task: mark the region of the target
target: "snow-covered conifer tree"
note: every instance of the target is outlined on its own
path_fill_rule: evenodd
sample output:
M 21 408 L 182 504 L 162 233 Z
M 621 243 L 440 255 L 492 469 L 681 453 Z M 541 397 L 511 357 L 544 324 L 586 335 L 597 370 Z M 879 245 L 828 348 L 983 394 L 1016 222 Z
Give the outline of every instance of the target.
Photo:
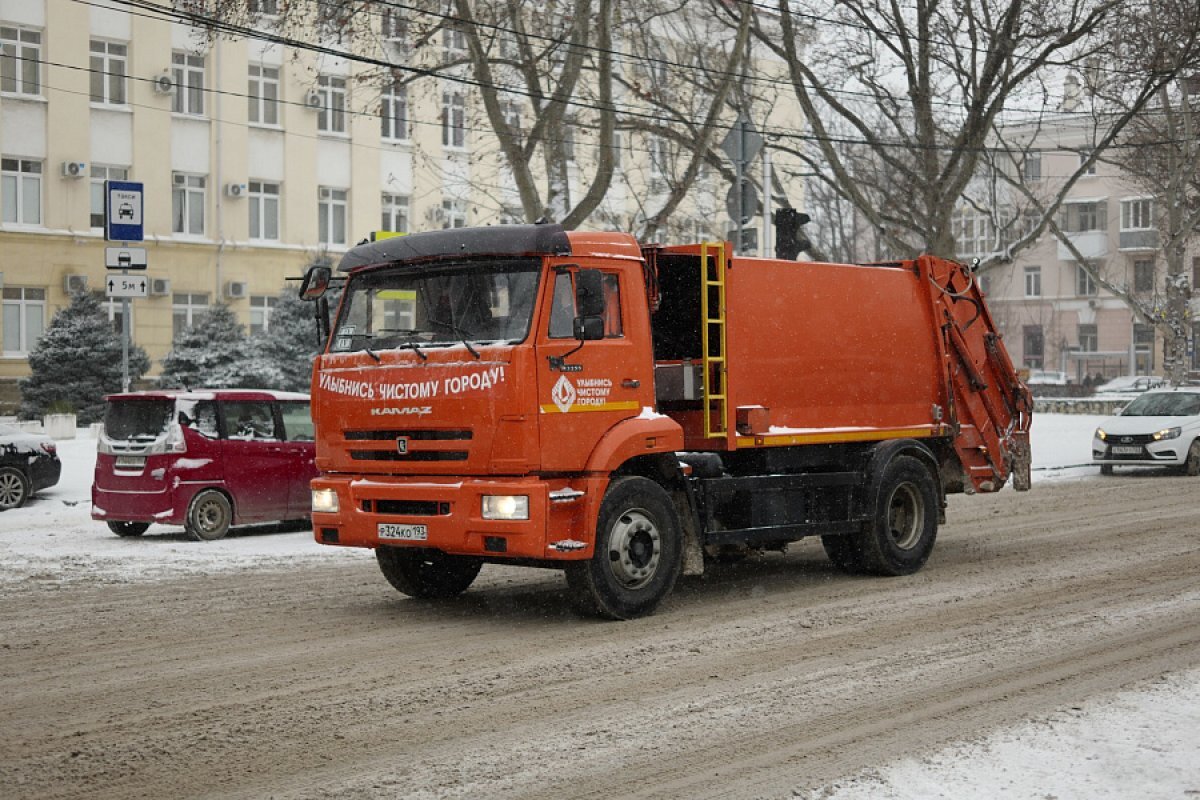
M 115 331 L 98 296 L 87 292 L 77 292 L 72 296 L 70 304 L 57 312 L 29 355 L 30 376 L 20 381 L 21 401 L 19 414 L 22 418 L 33 419 L 60 409 L 75 413 L 79 424 L 98 422 L 104 411 L 103 395 L 122 391 L 122 346 L 120 334 Z M 141 347 L 132 344 L 129 353 L 130 382 L 140 378 L 150 367 L 149 359 Z
M 244 329 L 228 305 L 217 303 L 198 315 L 193 324 L 178 334 L 169 353 L 163 358 L 162 385 L 166 387 L 239 387 L 246 373 L 245 366 L 248 356 L 248 343 Z
M 294 287 L 284 287 L 270 313 L 267 330 L 250 338 L 249 356 L 244 366 L 245 371 L 242 385 L 255 387 L 307 392 L 310 386 L 312 363 L 319 346 L 313 304 L 300 299 Z

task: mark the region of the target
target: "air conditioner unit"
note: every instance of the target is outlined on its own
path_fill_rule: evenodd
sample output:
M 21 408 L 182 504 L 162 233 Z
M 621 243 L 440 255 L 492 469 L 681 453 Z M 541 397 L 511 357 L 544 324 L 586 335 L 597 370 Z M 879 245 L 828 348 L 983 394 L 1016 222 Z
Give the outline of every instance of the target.
M 175 89 L 175 79 L 170 69 L 163 71 L 153 79 L 153 86 L 154 90 L 157 94 L 168 95 L 174 93 Z
M 436 224 L 439 224 L 444 221 L 446 215 L 445 210 L 442 206 L 429 206 L 425 212 L 425 216 L 428 222 Z
M 225 185 L 225 192 L 227 196 L 235 198 L 242 197 L 246 195 L 248 187 L 246 183 L 230 183 Z
M 322 96 L 317 90 L 310 90 L 305 94 L 304 101 L 304 105 L 308 108 L 314 110 L 318 110 L 324 105 Z
M 171 283 L 169 279 L 163 278 L 152 278 L 150 283 L 149 292 L 152 296 L 168 296 L 171 292 Z
M 77 178 L 86 176 L 88 166 L 86 162 L 64 161 L 61 166 L 62 177 Z
M 88 276 L 83 274 L 68 274 L 64 276 L 64 292 L 71 294 L 78 292 L 86 291 L 88 284 Z
M 246 282 L 232 281 L 226 283 L 225 294 L 228 299 L 238 299 L 245 298 L 248 293 L 248 286 Z

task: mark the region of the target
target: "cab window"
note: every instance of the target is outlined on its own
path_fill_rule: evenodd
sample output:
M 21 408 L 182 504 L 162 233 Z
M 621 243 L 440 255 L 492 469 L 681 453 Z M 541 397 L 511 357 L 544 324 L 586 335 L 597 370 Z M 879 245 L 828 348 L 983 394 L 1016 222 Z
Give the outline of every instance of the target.
M 556 275 L 555 280 L 549 329 L 549 338 L 570 338 L 574 337 L 573 322 L 576 315 L 573 281 L 570 272 L 561 272 Z M 603 286 L 606 305 L 604 318 L 605 326 L 605 338 L 617 338 L 623 336 L 621 305 L 618 275 L 605 273 L 603 277 Z
M 280 404 L 284 438 L 288 441 L 314 441 L 314 425 L 311 418 L 309 402 L 293 402 L 287 401 Z

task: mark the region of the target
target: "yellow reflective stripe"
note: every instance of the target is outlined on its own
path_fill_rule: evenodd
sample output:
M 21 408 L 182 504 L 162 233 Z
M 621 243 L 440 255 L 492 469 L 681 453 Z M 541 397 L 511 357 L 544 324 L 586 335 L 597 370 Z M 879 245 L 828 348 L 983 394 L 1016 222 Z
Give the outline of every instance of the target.
M 903 438 L 926 438 L 936 435 L 935 426 L 931 425 L 910 428 L 855 431 L 831 431 L 797 434 L 779 434 L 748 436 L 737 436 L 736 441 L 737 447 L 763 447 L 808 444 L 821 444 L 860 441 L 873 441 Z
M 565 411 L 554 404 L 544 404 L 540 406 L 541 413 L 549 414 L 612 411 L 621 411 L 636 410 L 640 408 L 638 401 L 621 401 L 619 402 L 608 402 L 597 405 L 575 403 Z

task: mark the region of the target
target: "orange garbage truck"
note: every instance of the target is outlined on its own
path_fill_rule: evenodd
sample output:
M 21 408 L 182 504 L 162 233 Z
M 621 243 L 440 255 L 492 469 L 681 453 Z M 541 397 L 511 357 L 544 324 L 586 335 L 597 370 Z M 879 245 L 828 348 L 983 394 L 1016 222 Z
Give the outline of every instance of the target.
M 871 264 L 811 263 L 735 256 L 728 242 L 677 246 L 641 245 L 627 233 L 569 231 L 552 224 L 450 229 L 366 242 L 350 250 L 337 266 L 310 267 L 300 292 L 316 304 L 324 345 L 315 362 L 311 389 L 319 477 L 311 481 L 313 536 L 322 544 L 373 548 L 384 577 L 400 592 L 418 598 L 450 598 L 469 588 L 485 562 L 563 569 L 573 604 L 585 613 L 623 620 L 651 613 L 670 592 L 679 576 L 702 573 L 706 560 L 772 550 L 817 535 L 832 562 L 844 571 L 892 576 L 913 574 L 929 559 L 950 492 L 997 492 L 1010 478 L 1017 489 L 1029 488 L 1031 397 L 1017 376 L 970 268 L 935 257 Z

